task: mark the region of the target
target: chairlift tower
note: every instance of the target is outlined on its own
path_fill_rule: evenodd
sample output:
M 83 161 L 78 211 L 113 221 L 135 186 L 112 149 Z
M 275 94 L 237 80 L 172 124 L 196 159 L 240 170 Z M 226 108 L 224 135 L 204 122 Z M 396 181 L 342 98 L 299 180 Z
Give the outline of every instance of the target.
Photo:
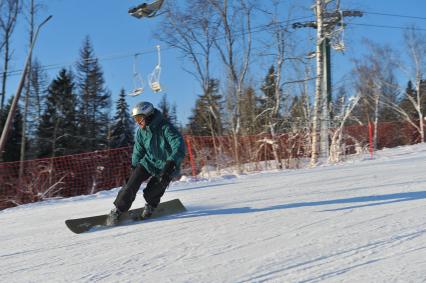
M 303 28 L 307 27 L 317 29 L 317 40 L 319 55 L 321 60 L 317 60 L 317 70 L 321 69 L 321 81 L 320 85 L 321 93 L 321 99 L 319 107 L 321 113 L 320 117 L 320 146 L 319 157 L 328 158 L 329 152 L 329 136 L 328 132 L 330 127 L 330 108 L 332 97 L 331 74 L 331 47 L 337 51 L 344 51 L 343 32 L 345 27 L 344 20 L 345 17 L 360 17 L 363 15 L 361 11 L 349 10 L 339 10 L 339 0 L 337 0 L 335 9 L 331 11 L 326 10 L 328 4 L 336 0 L 320 0 L 311 7 L 316 15 L 316 21 L 302 22 L 293 23 L 293 28 Z

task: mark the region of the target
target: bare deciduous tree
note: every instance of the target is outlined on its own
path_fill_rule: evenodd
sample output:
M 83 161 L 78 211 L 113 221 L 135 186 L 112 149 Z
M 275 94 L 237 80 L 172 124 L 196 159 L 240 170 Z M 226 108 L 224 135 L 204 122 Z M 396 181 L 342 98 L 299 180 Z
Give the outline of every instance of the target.
M 23 116 L 22 135 L 22 139 L 20 155 L 20 160 L 21 162 L 26 159 L 26 153 L 28 126 L 28 118 L 30 110 L 30 104 L 32 93 L 31 94 L 33 79 L 32 81 L 33 71 L 33 61 L 32 56 L 29 59 L 28 71 L 27 76 L 25 83 L 25 88 L 24 111 Z M 35 0 L 30 0 L 28 4 L 27 10 L 28 32 L 28 46 L 31 48 L 34 39 L 35 25 L 35 19 L 38 8 L 42 6 L 35 3 Z M 38 102 L 40 101 L 39 93 L 35 91 L 34 96 L 34 100 Z M 20 171 L 20 177 L 23 173 L 23 166 L 21 166 Z M 40 114 L 36 119 L 36 121 L 40 121 Z M 40 111 L 37 112 L 40 113 Z
M 17 19 L 20 9 L 19 0 L 4 0 L 0 2 L 0 20 L 1 42 L 1 49 L 3 57 L 3 71 L 1 81 L 2 84 L 1 89 L 1 94 L 0 110 L 3 109 L 6 92 L 6 86 L 8 75 L 9 68 L 9 64 L 12 55 L 11 48 L 10 44 L 11 44 L 10 40 L 16 25 Z
M 426 60 L 426 41 L 421 33 L 412 26 L 404 32 L 405 50 L 410 61 L 408 65 L 404 64 L 394 56 L 392 50 L 388 47 L 381 47 L 376 44 L 369 43 L 371 51 L 371 55 L 367 58 L 368 66 L 364 63 L 363 70 L 366 83 L 366 92 L 370 92 L 371 100 L 375 115 L 375 127 L 374 136 L 376 141 L 377 134 L 378 110 L 381 103 L 393 109 L 401 117 L 418 131 L 421 141 L 425 142 L 424 123 L 424 118 L 422 106 L 422 100 L 426 94 L 422 92 L 421 83 L 425 76 Z M 405 91 L 394 82 L 390 81 L 387 75 L 385 74 L 398 67 L 404 73 L 405 73 L 410 81 L 414 82 L 414 95 L 406 95 L 405 97 L 415 111 L 417 117 L 412 117 L 398 102 L 391 99 L 382 93 L 384 88 L 392 88 L 403 94 Z
M 199 82 L 204 93 L 207 91 L 211 77 L 210 72 L 211 56 L 213 44 L 218 31 L 218 24 L 215 20 L 211 6 L 206 1 L 200 0 L 189 0 L 185 10 L 181 10 L 176 4 L 171 3 L 167 3 L 165 12 L 167 15 L 161 25 L 159 32 L 156 33 L 155 36 L 170 46 L 179 49 L 185 58 L 187 58 L 191 61 L 193 69 L 184 69 L 189 73 Z
M 422 96 L 426 94 L 422 93 L 421 83 L 424 78 L 425 74 L 426 66 L 426 42 L 425 35 L 423 34 L 414 27 L 411 27 L 404 32 L 404 38 L 408 55 L 412 62 L 411 67 L 408 75 L 412 78 L 411 81 L 415 82 L 415 86 L 416 96 L 407 96 L 407 98 L 411 103 L 415 109 L 417 113 L 418 117 L 418 124 L 412 125 L 420 132 L 421 142 L 425 142 L 424 122 L 424 118 L 422 106 Z M 405 114 L 403 116 L 407 118 Z
M 222 133 L 218 131 L 217 125 L 221 123 L 220 118 L 220 111 L 213 98 L 212 83 L 215 84 L 215 80 L 211 77 L 211 59 L 212 51 L 217 35 L 220 23 L 213 8 L 207 1 L 201 0 L 190 0 L 184 11 L 176 4 L 168 3 L 166 7 L 166 12 L 167 16 L 161 25 L 160 31 L 154 35 L 169 46 L 179 49 L 185 58 L 189 59 L 192 64 L 192 69 L 184 69 L 193 76 L 199 83 L 203 93 L 202 97 L 206 97 L 207 109 L 210 113 L 206 113 L 205 118 L 206 125 L 209 129 L 213 140 L 213 145 L 217 156 L 220 148 L 216 141 L 215 136 Z
M 239 167 L 240 165 L 238 137 L 241 131 L 241 106 L 244 87 L 248 72 L 252 50 L 252 20 L 254 5 L 252 0 L 231 1 L 225 0 L 207 0 L 217 13 L 220 25 L 219 32 L 221 36 L 215 38 L 214 43 L 215 48 L 218 52 L 222 62 L 225 66 L 228 81 L 227 90 L 227 94 L 229 121 L 234 139 L 234 152 L 236 161 Z
M 386 45 L 382 46 L 373 42 L 367 41 L 370 53 L 361 60 L 355 60 L 354 76 L 356 79 L 355 85 L 357 90 L 360 94 L 364 109 L 364 114 L 368 122 L 372 121 L 374 125 L 373 138 L 373 145 L 376 150 L 377 146 L 378 127 L 381 111 L 384 108 L 389 108 L 389 104 L 394 104 L 392 108 L 397 107 L 397 101 L 389 94 L 390 90 L 396 90 L 397 87 L 394 81 L 392 81 L 394 73 L 398 65 L 398 60 L 392 49 Z
M 323 0 L 316 0 L 315 8 L 316 10 L 317 39 L 316 46 L 316 55 L 317 65 L 316 72 L 317 76 L 316 81 L 316 86 L 314 104 L 312 119 L 312 143 L 311 158 L 310 162 L 311 166 L 315 166 L 318 161 L 319 153 L 319 137 L 320 123 L 321 103 L 323 72 L 323 58 L 321 49 L 323 41 L 325 40 L 325 35 L 323 25 L 323 19 L 324 5 Z
M 271 86 L 263 86 L 266 87 L 272 87 L 273 97 L 269 103 L 266 103 L 267 108 L 262 111 L 258 116 L 263 116 L 267 119 L 261 119 L 267 122 L 267 128 L 272 140 L 272 148 L 275 161 L 278 168 L 284 168 L 279 154 L 278 143 L 277 129 L 281 121 L 278 118 L 282 107 L 283 97 L 282 83 L 283 79 L 283 69 L 286 59 L 288 59 L 287 50 L 289 46 L 288 42 L 290 21 L 279 21 L 280 1 L 274 0 L 273 3 L 273 12 L 266 12 L 271 19 L 270 21 L 268 30 L 272 38 L 264 44 L 266 49 L 271 51 L 274 63 L 273 64 L 274 68 L 273 79 L 274 84 Z
M 329 162 L 333 162 L 333 163 L 341 161 L 341 157 L 344 149 L 342 148 L 343 136 L 343 131 L 344 127 L 354 108 L 357 104 L 361 96 L 359 93 L 354 97 L 349 98 L 351 99 L 347 99 L 343 95 L 341 103 L 342 105 L 341 113 L 338 113 L 339 120 L 336 128 L 335 128 L 331 138 L 330 150 L 329 159 L 328 157 Z

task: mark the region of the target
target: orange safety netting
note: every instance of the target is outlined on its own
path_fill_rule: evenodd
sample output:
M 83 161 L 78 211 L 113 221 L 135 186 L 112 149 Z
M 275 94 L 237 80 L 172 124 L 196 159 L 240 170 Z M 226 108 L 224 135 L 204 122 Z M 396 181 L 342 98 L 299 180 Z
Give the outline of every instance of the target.
M 105 150 L 73 155 L 16 162 L 10 162 L 0 163 L 0 209 L 55 197 L 67 197 L 93 193 L 122 186 L 129 174 L 132 148 L 126 147 L 115 149 Z M 183 175 L 196 176 L 206 165 L 218 170 L 250 164 L 249 168 L 244 166 L 244 171 L 262 170 L 261 162 L 272 160 L 279 160 L 281 168 L 297 167 L 293 162 L 310 156 L 310 132 L 298 131 L 293 133 L 279 134 L 273 138 L 269 135 L 200 137 L 186 136 L 187 154 L 183 163 L 181 171 Z M 419 142 L 419 136 L 415 129 L 404 123 L 383 123 L 378 126 L 378 148 L 391 147 Z M 369 135 L 368 126 L 351 126 L 344 129 L 345 154 L 355 153 L 359 147 L 368 147 Z

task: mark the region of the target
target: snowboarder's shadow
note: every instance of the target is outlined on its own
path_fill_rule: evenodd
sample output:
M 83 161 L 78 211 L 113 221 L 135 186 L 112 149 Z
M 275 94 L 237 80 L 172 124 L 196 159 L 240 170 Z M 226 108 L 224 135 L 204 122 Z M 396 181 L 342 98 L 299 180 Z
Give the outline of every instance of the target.
M 227 184 L 218 183 L 220 184 L 211 184 L 200 186 L 198 185 L 193 187 L 185 188 L 173 188 L 173 187 L 168 191 L 179 191 L 179 192 L 191 190 L 196 190 L 200 189 L 216 187 L 219 188 L 223 188 L 224 184 L 225 185 Z
M 346 210 L 358 208 L 382 205 L 415 200 L 426 199 L 426 191 L 419 191 L 417 192 L 409 192 L 379 195 L 373 195 L 339 199 L 310 202 L 305 202 L 285 204 L 262 208 L 242 207 L 218 209 L 200 208 L 189 208 L 187 212 L 180 215 L 179 218 L 191 218 L 195 217 L 216 215 L 235 214 L 253 213 L 270 211 L 306 207 L 311 207 L 346 204 L 357 204 L 354 205 L 336 208 L 333 208 L 322 210 L 322 212 L 329 211 L 333 211 Z

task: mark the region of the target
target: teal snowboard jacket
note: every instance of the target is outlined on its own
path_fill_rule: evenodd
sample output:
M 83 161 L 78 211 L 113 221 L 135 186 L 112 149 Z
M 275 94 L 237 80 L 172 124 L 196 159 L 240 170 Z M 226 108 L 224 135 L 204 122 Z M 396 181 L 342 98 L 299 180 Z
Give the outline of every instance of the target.
M 174 126 L 164 118 L 159 110 L 155 109 L 152 120 L 145 128 L 146 129 L 139 128 L 136 133 L 132 156 L 132 166 L 136 167 L 139 163 L 147 170 L 150 175 L 159 177 L 167 161 L 172 160 L 176 163 L 176 169 L 172 176 L 179 176 L 181 163 L 185 155 L 185 144 L 182 136 Z

